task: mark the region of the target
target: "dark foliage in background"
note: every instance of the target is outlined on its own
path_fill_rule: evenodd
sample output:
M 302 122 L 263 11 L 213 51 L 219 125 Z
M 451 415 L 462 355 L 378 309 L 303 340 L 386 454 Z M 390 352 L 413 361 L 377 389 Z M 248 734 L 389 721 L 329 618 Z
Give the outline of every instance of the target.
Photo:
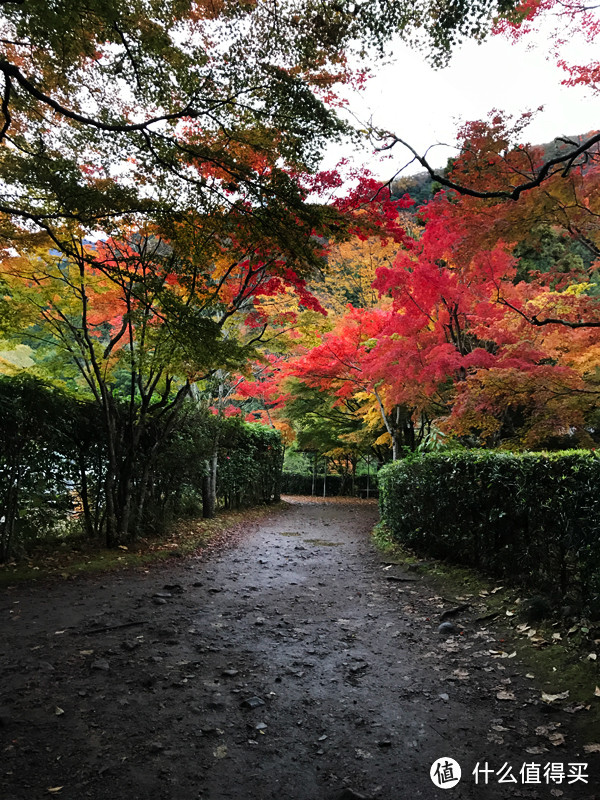
M 281 490 L 282 494 L 301 495 L 313 495 L 313 476 L 289 471 L 283 471 L 281 481 Z M 346 476 L 328 473 L 325 484 L 325 496 L 351 495 L 352 486 Z M 374 497 L 377 492 L 377 476 L 372 474 L 368 480 L 367 475 L 360 475 L 355 477 L 355 495 L 365 496 L 369 485 L 369 496 Z M 321 471 L 316 477 L 314 484 L 314 495 L 323 497 L 323 475 Z

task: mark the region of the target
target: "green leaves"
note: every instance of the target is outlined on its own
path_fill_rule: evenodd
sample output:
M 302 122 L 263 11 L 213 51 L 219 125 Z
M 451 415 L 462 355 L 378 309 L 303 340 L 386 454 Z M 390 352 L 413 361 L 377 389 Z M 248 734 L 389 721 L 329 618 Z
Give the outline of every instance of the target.
M 589 608 L 600 608 L 600 545 L 597 534 L 597 521 L 600 515 L 600 500 L 597 489 L 600 478 L 600 460 L 594 454 L 583 451 L 511 454 L 488 451 L 466 451 L 450 455 L 430 454 L 389 465 L 379 472 L 381 507 L 384 520 L 400 541 L 434 556 L 482 568 L 491 573 L 504 576 L 551 593 L 568 594 Z
M 494 13 L 504 14 L 515 5 L 514 0 L 449 2 L 434 0 L 416 4 L 405 0 L 368 0 L 364 2 L 296 0 L 276 9 L 266 0 L 256 2 L 165 0 L 100 0 L 91 4 L 85 0 L 30 0 L 0 5 L 0 21 L 5 31 L 0 56 L 0 72 L 4 80 L 0 120 L 0 140 L 9 144 L 0 161 L 0 174 L 11 199 L 0 208 L 15 218 L 44 222 L 48 214 L 91 222 L 129 211 L 155 214 L 166 209 L 174 213 L 190 206 L 207 211 L 217 197 L 226 207 L 235 205 L 226 188 L 233 183 L 254 210 L 281 197 L 277 174 L 282 170 L 294 170 L 295 203 L 302 212 L 299 176 L 303 171 L 314 172 L 324 145 L 347 129 L 334 112 L 336 85 L 361 78 L 364 65 L 357 56 L 372 60 L 372 47 L 382 52 L 395 32 L 428 49 L 434 62 L 443 64 L 455 43 L 464 37 L 481 38 L 489 29 Z M 49 169 L 62 176 L 58 161 L 82 173 L 74 194 L 64 179 L 53 186 L 42 174 Z M 84 189 L 98 197 L 85 199 L 86 217 L 75 202 Z M 111 202 L 109 183 L 122 190 Z M 348 65 L 356 61 L 358 77 Z

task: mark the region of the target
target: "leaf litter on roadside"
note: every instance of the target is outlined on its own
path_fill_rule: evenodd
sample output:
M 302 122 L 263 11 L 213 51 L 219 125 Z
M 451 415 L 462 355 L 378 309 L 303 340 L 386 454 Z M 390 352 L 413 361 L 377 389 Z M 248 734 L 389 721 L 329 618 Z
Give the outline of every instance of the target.
M 542 691 L 541 698 L 544 702 L 549 703 L 556 702 L 554 701 L 567 699 L 569 696 L 569 689 L 560 693 L 554 694 L 550 694 Z
M 496 693 L 496 699 L 504 701 L 512 701 L 517 699 L 513 692 L 505 690 L 501 690 Z

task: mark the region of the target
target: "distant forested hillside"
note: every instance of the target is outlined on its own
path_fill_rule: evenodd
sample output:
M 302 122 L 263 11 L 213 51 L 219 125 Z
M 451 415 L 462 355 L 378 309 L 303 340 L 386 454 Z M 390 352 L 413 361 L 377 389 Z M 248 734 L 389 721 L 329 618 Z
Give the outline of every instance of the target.
M 415 207 L 419 207 L 429 202 L 437 190 L 442 187 L 431 178 L 428 172 L 424 171 L 415 175 L 398 177 L 392 181 L 391 186 L 392 198 L 399 198 L 408 193 L 415 203 Z M 558 138 L 550 142 L 534 146 L 541 148 L 544 155 L 544 160 L 553 158 L 568 150 L 574 142 L 580 143 L 589 137 L 590 133 Z M 440 174 L 445 174 L 453 159 L 449 159 L 447 167 L 439 170 Z

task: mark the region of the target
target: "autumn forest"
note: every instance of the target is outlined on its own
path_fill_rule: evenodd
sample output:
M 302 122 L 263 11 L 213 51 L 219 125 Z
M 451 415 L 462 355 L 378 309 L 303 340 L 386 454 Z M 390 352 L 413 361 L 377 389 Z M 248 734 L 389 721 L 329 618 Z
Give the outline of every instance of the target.
M 394 42 L 421 49 L 440 70 L 464 40 L 527 37 L 543 22 L 554 30 L 548 53 L 564 71 L 564 84 L 598 90 L 598 63 L 571 64 L 562 58 L 560 45 L 573 29 L 593 41 L 600 23 L 594 10 L 571 0 L 423 2 L 291 0 L 287 3 L 177 0 L 93 3 L 28 0 L 1 3 L 0 214 L 0 559 L 19 558 L 44 537 L 79 535 L 124 548 L 139 535 L 162 530 L 176 517 L 276 499 L 298 479 L 322 493 L 324 475 L 337 476 L 337 490 L 357 494 L 383 465 L 432 453 L 596 450 L 600 436 L 600 132 L 579 130 L 548 143 L 528 143 L 529 112 L 515 118 L 497 109 L 457 130 L 458 154 L 439 170 L 398 131 L 353 127 L 343 116 L 343 87 L 360 89 Z M 329 143 L 349 140 L 392 157 L 377 177 L 355 162 L 323 171 L 320 158 Z M 397 172 L 408 159 L 418 171 Z

